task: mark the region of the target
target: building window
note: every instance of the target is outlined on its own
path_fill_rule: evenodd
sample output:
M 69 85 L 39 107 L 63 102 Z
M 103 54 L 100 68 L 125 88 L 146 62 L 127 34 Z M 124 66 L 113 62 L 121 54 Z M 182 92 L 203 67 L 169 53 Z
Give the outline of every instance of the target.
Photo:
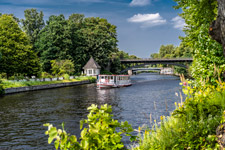
M 88 74 L 92 74 L 92 70 L 88 70 Z
M 94 68 L 93 72 L 94 70 L 94 76 L 96 74 L 96 70 Z

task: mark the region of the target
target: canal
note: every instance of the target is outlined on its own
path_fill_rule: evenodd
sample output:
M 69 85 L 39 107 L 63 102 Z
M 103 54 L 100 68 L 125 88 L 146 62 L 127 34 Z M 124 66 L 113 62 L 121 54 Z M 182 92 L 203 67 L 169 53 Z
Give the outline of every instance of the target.
M 92 104 L 107 104 L 112 105 L 114 117 L 120 121 L 124 121 L 126 120 L 136 129 L 145 124 L 150 126 L 150 113 L 153 120 L 159 120 L 161 115 L 169 115 L 169 113 L 175 109 L 174 102 L 180 102 L 180 98 L 175 95 L 175 92 L 179 93 L 181 89 L 179 83 L 180 81 L 178 77 L 164 75 L 160 75 L 152 73 L 144 73 L 131 77 L 133 85 L 129 87 L 121 88 L 105 89 L 97 90 L 95 84 L 91 84 L 78 86 L 45 90 L 8 95 L 0 98 L 0 149 L 27 150 L 36 150 L 53 149 L 53 145 L 48 145 L 47 140 L 48 137 L 43 133 L 48 129 L 42 125 L 45 123 L 51 123 L 55 126 L 60 127 L 61 122 L 65 122 L 65 127 L 68 133 L 70 133 L 79 136 L 80 132 L 79 127 L 79 121 L 83 118 L 85 118 L 88 113 L 87 108 Z

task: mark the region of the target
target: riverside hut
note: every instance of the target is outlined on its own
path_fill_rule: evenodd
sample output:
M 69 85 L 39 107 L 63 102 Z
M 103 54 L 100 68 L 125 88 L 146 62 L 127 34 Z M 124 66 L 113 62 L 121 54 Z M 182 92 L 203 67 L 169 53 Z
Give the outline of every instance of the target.
M 84 73 L 88 76 L 96 76 L 100 74 L 100 70 L 101 68 L 98 64 L 93 58 L 92 56 L 83 68 L 84 69 Z

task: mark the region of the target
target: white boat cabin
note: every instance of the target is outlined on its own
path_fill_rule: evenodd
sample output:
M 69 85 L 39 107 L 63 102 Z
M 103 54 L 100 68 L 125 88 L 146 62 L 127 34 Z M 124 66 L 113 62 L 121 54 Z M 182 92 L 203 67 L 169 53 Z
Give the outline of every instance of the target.
M 131 85 L 130 76 L 128 75 L 98 75 L 97 86 L 101 88 L 104 87 L 116 87 L 129 86 Z

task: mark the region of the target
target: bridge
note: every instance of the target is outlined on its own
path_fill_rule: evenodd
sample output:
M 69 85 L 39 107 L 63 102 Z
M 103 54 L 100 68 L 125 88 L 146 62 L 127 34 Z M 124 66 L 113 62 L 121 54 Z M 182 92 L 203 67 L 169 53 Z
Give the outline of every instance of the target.
M 159 71 L 163 68 L 154 68 L 150 67 L 152 68 L 132 68 L 132 70 L 137 71 L 145 71 L 154 70 Z
M 186 68 L 188 67 L 183 63 L 191 63 L 193 62 L 193 58 L 163 58 L 159 59 L 145 58 L 140 58 L 138 59 L 122 59 L 120 60 L 121 64 L 136 64 L 136 66 L 131 67 L 131 66 L 128 68 L 122 71 L 121 72 L 121 73 L 126 71 L 130 71 L 135 70 L 132 68 L 136 67 L 140 67 L 145 65 L 146 64 L 165 64 L 178 66 Z M 148 67 L 147 69 L 149 70 Z
M 142 58 L 138 59 L 122 59 L 119 61 L 123 64 L 136 63 L 140 63 L 155 64 L 167 64 L 176 63 L 193 62 L 193 58 L 163 58 L 159 59 L 145 58 Z

